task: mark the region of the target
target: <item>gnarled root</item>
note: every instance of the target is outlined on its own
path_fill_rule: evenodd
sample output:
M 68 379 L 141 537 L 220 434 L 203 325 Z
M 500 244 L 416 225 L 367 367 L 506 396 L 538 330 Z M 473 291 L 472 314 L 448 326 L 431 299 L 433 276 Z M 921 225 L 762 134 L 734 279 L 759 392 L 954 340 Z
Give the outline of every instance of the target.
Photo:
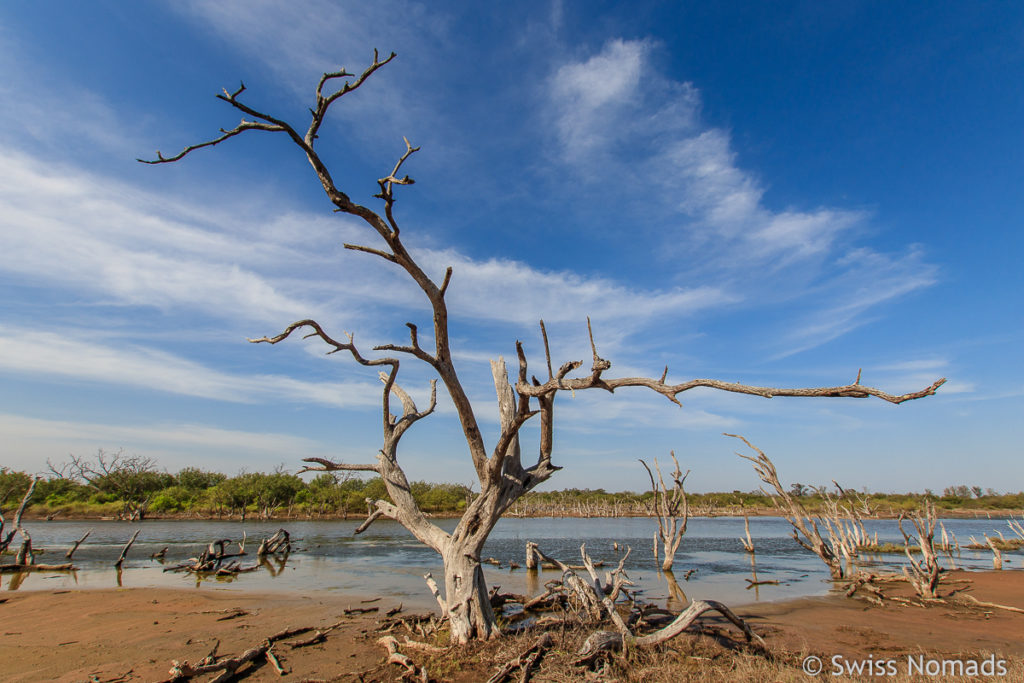
M 631 646 L 649 647 L 665 642 L 680 634 L 695 622 L 698 617 L 710 610 L 718 611 L 742 631 L 748 642 L 753 642 L 763 649 L 767 649 L 763 639 L 752 631 L 749 626 L 725 605 L 716 601 L 696 600 L 672 622 L 663 628 L 647 635 L 638 637 L 624 636 L 621 632 L 601 631 L 596 632 L 589 637 L 577 653 L 578 657 L 574 664 L 579 665 L 590 664 L 604 652 L 621 650 L 627 640 Z

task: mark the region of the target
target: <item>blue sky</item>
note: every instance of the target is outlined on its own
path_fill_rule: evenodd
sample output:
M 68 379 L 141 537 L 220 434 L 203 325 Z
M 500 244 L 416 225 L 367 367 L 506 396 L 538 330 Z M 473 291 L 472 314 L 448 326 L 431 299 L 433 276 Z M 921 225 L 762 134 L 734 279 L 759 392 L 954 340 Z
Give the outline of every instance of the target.
M 751 490 L 759 482 L 722 431 L 741 433 L 773 457 L 784 480 L 883 490 L 920 490 L 962 483 L 1015 491 L 1024 488 L 1021 233 L 1024 168 L 1024 10 L 1009 3 L 538 3 L 275 2 L 4 3 L 0 15 L 0 464 L 30 471 L 101 448 L 152 456 L 171 472 L 190 465 L 228 472 L 298 466 L 302 456 L 368 461 L 379 446 L 379 386 L 374 374 L 309 342 L 251 346 L 244 339 L 275 334 L 295 320 L 314 316 L 332 333 L 353 332 L 361 347 L 406 340 L 405 321 L 429 325 L 426 303 L 386 262 L 342 249 L 343 241 L 374 242 L 361 223 L 333 213 L 304 157 L 281 135 L 250 133 L 171 165 L 142 166 L 134 158 L 174 152 L 237 124 L 236 112 L 212 96 L 244 80 L 248 104 L 305 126 L 317 77 L 327 69 L 363 70 L 376 47 L 399 57 L 335 106 L 318 142 L 339 186 L 366 206 L 409 140 L 423 149 L 406 164 L 417 185 L 399 189 L 397 211 L 406 242 L 434 277 L 454 266 L 449 302 L 457 364 L 492 444 L 497 426 L 488 358 L 513 358 L 520 338 L 536 367 L 542 362 L 538 318 L 547 322 L 556 361 L 589 358 L 586 316 L 615 375 L 658 376 L 667 363 L 671 382 L 700 376 L 776 387 L 848 384 L 863 367 L 863 382 L 897 394 L 949 377 L 938 396 L 897 406 L 866 400 L 763 399 L 696 391 L 682 395 L 683 409 L 641 390 L 559 397 L 555 462 L 566 467 L 547 486 L 644 489 L 647 476 L 635 459 L 679 455 L 694 490 Z M 473 475 L 450 405 L 442 399 L 437 415 L 418 424 L 403 440 L 402 459 L 410 478 L 469 483 Z M 406 361 L 400 379 L 423 400 L 431 374 Z

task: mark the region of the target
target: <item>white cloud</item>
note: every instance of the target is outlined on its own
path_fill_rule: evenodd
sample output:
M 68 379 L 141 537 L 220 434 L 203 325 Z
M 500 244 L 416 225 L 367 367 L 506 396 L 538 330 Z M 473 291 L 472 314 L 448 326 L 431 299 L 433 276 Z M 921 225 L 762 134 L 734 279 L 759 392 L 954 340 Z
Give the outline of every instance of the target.
M 546 94 L 549 114 L 553 118 L 560 158 L 583 182 L 614 198 L 657 214 L 666 240 L 665 248 L 690 276 L 706 277 L 712 291 L 727 288 L 731 295 L 752 306 L 797 299 L 813 311 L 789 338 L 786 355 L 819 345 L 865 323 L 872 308 L 934 283 L 938 274 L 915 247 L 902 254 L 883 254 L 847 245 L 855 229 L 862 231 L 867 217 L 861 212 L 829 207 L 777 210 L 766 205 L 764 185 L 757 177 L 739 166 L 729 132 L 701 122 L 701 94 L 692 84 L 675 81 L 658 72 L 650 58 L 657 46 L 647 41 L 629 41 L 612 39 L 594 56 L 558 68 L 550 78 Z
M 47 166 L 14 152 L 0 153 L 0 270 L 18 275 L 23 283 L 37 286 L 54 284 L 113 303 L 165 308 L 183 306 L 217 316 L 279 322 L 303 312 L 316 313 L 322 309 L 304 300 L 301 291 L 287 291 L 279 277 L 276 282 L 258 271 L 323 262 L 308 245 L 301 253 L 271 242 L 247 239 L 213 227 L 189 222 L 190 217 L 173 210 L 162 212 L 171 201 L 71 167 Z M 241 219 L 213 215 L 230 225 Z
M 566 322 L 582 324 L 588 315 L 595 320 L 609 320 L 632 324 L 664 316 L 683 317 L 711 307 L 733 302 L 735 297 L 721 289 L 710 287 L 679 288 L 666 290 L 632 288 L 602 277 L 585 277 L 570 271 L 545 272 L 516 261 L 504 259 L 475 261 L 454 250 L 422 252 L 422 260 L 434 271 L 442 270 L 445 264 L 452 265 L 454 274 L 448 297 L 452 311 L 463 317 L 506 321 L 512 324 L 534 326 L 540 318 L 549 323 Z
M 777 357 L 785 357 L 822 344 L 838 337 L 867 322 L 865 313 L 872 308 L 931 285 L 937 280 L 937 269 L 924 261 L 920 249 L 912 247 L 903 255 L 885 255 L 866 249 L 856 249 L 842 257 L 837 264 L 840 275 L 828 283 L 826 290 L 828 304 L 810 314 L 802 321 L 797 321 L 781 341 L 785 348 Z
M 58 462 L 67 454 L 86 455 L 100 448 L 121 448 L 156 458 L 160 466 L 174 468 L 190 465 L 231 473 L 240 461 L 253 468 L 285 462 L 290 467 L 297 467 L 301 458 L 310 456 L 329 457 L 336 456 L 332 449 L 313 439 L 287 434 L 223 429 L 200 424 L 158 422 L 133 425 L 93 423 L 44 419 L 12 414 L 0 414 L 0 433 L 4 433 L 5 445 L 9 452 L 5 464 L 13 468 L 40 471 L 47 460 Z
M 592 149 L 606 142 L 607 126 L 617 118 L 625 104 L 635 97 L 647 48 L 646 43 L 617 40 L 609 42 L 603 51 L 584 62 L 564 65 L 555 74 L 552 84 L 552 96 L 558 100 L 557 130 L 570 158 L 581 158 Z
M 211 32 L 270 73 L 311 107 L 315 84 L 324 71 L 343 67 L 358 75 L 371 64 L 373 47 L 379 48 L 382 60 L 392 51 L 401 52 L 401 62 L 410 65 L 427 63 L 439 47 L 453 43 L 445 14 L 426 4 L 401 0 L 369 2 L 341 2 L 322 0 L 282 3 L 271 0 L 226 0 L 214 3 L 197 0 L 188 0 L 168 5 L 205 31 Z M 418 142 L 433 128 L 446 127 L 446 121 L 433 110 L 429 99 L 416 86 L 423 72 L 396 65 L 388 66 L 388 77 L 367 80 L 359 97 L 349 97 L 333 109 L 332 120 L 361 120 L 360 137 L 389 144 L 400 143 L 403 134 Z M 257 74 L 239 74 L 251 79 Z
M 89 336 L 83 331 L 41 332 L 0 327 L 0 368 L 7 372 L 46 375 L 77 380 L 125 385 L 189 396 L 239 403 L 260 403 L 281 400 L 349 408 L 379 405 L 380 385 L 370 382 L 323 383 L 309 382 L 276 375 L 241 375 L 222 372 L 161 350 L 137 346 L 112 346 L 81 341 Z
M 49 167 L 9 151 L 0 155 L 0 270 L 19 276 L 23 283 L 74 290 L 76 299 L 88 294 L 94 302 L 204 313 L 208 316 L 279 325 L 304 316 L 340 321 L 343 326 L 373 337 L 376 329 L 369 311 L 379 304 L 426 311 L 425 300 L 396 268 L 373 257 L 343 251 L 341 241 L 365 238 L 365 232 L 348 220 L 285 211 L 258 220 L 236 215 L 229 207 L 204 207 L 157 196 L 72 167 Z M 424 265 L 438 278 L 448 264 L 456 270 L 449 296 L 454 317 L 533 326 L 537 320 L 582 322 L 585 316 L 638 323 L 666 315 L 681 316 L 734 301 L 734 296 L 712 286 L 655 290 L 628 287 L 608 278 L 580 276 L 570 271 L 546 272 L 512 260 L 472 260 L 457 250 L 417 250 Z

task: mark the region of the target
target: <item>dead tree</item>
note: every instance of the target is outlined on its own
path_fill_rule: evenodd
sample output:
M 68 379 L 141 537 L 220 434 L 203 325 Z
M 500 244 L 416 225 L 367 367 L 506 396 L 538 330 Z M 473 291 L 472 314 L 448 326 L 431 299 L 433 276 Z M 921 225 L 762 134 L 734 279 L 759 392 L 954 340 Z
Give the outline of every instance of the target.
M 34 492 L 35 487 L 40 479 L 34 478 L 25 493 L 16 511 L 13 523 L 13 528 L 5 537 L 0 533 L 0 555 L 8 549 L 16 534 L 20 534 L 23 543 L 16 554 L 15 565 L 29 565 L 34 564 L 34 557 L 31 536 L 22 525 L 21 521 L 25 510 Z M 3 518 L 0 514 L 0 532 L 3 528 Z
M 257 549 L 257 557 L 261 559 L 267 555 L 275 555 L 281 553 L 286 555 L 291 552 L 290 534 L 284 529 L 279 529 L 272 537 L 263 539 Z M 240 550 L 239 554 L 244 554 L 244 550 Z M 221 551 L 223 554 L 223 543 L 222 541 Z
M 675 554 L 686 531 L 689 513 L 688 503 L 684 487 L 685 480 L 689 473 L 683 474 L 673 451 L 670 452 L 675 468 L 671 475 L 673 484 L 672 491 L 668 490 L 656 457 L 653 462 L 658 477 L 656 482 L 650 467 L 641 459 L 639 460 L 649 475 L 653 496 L 650 508 L 658 523 L 658 534 L 655 541 L 655 558 L 658 554 L 657 547 L 659 536 L 663 552 L 661 568 L 666 572 L 671 572 Z
M 744 519 L 745 538 L 741 537 L 740 539 L 745 551 L 752 555 L 755 553 L 755 547 L 750 533 L 749 516 L 745 514 Z
M 904 568 L 903 572 L 917 593 L 922 598 L 936 598 L 941 569 L 938 562 L 934 541 L 934 532 L 936 524 L 936 514 L 933 502 L 926 498 L 923 507 L 923 515 L 919 511 L 910 519 L 915 529 L 922 558 L 918 560 L 911 551 L 911 537 L 903 528 L 904 513 L 899 516 L 898 524 L 905 541 L 904 547 L 906 556 L 910 562 L 910 569 Z
M 140 521 L 144 519 L 153 495 L 168 484 L 170 476 L 156 470 L 156 461 L 152 458 L 136 455 L 126 455 L 122 449 L 111 454 L 100 449 L 93 458 L 70 455 L 69 462 L 59 467 L 49 464 L 50 470 L 55 476 L 83 482 L 91 488 L 102 493 L 112 494 L 122 501 L 122 508 L 118 514 L 120 519 L 130 521 Z
M 818 519 L 811 516 L 797 498 L 787 491 L 781 483 L 774 465 L 764 452 L 751 444 L 748 440 L 741 436 L 732 434 L 725 435 L 742 440 L 746 445 L 757 453 L 757 457 L 736 453 L 741 457 L 752 462 L 760 479 L 774 489 L 774 493 L 761 490 L 773 500 L 776 507 L 794 527 L 792 535 L 799 545 L 819 556 L 828 568 L 833 579 L 843 579 L 846 574 L 846 565 L 840 558 L 838 553 L 839 543 L 832 525 L 826 525 L 830 536 L 830 542 L 826 543 L 819 532 Z
M 346 463 L 310 458 L 307 470 L 374 472 L 381 477 L 390 499 L 374 500 L 367 524 L 382 516 L 398 520 L 419 540 L 440 554 L 444 565 L 444 604 L 450 619 L 452 641 L 459 642 L 496 636 L 497 626 L 481 568 L 480 551 L 497 521 L 520 497 L 551 477 L 560 468 L 553 463 L 554 402 L 559 392 L 599 389 L 611 392 L 624 387 L 645 387 L 679 405 L 678 394 L 700 387 L 763 397 L 876 397 L 895 404 L 933 394 L 944 379 L 918 392 L 896 396 L 859 383 L 817 388 L 772 388 L 702 378 L 671 384 L 667 380 L 667 367 L 660 377 L 606 378 L 611 363 L 598 355 L 591 332 L 592 364 L 581 376 L 569 376 L 584 365 L 583 361 L 569 361 L 554 370 L 543 323 L 546 380 L 530 376 L 525 348 L 517 341 L 518 373 L 510 384 L 504 360 L 492 361 L 492 372 L 497 392 L 500 426 L 490 449 L 454 363 L 449 334 L 449 313 L 445 297 L 454 272 L 450 266 L 439 281 L 430 276 L 406 247 L 394 211 L 396 186 L 407 186 L 415 182 L 402 169 L 417 150 L 406 140 L 403 154 L 378 184 L 383 209 L 380 213 L 356 202 L 338 185 L 315 146 L 329 109 L 396 57 L 394 53 L 382 59 L 375 50 L 373 62 L 359 75 L 340 70 L 323 74 L 316 87 L 308 124 L 298 127 L 243 102 L 244 84 L 216 96 L 243 115 L 241 122 L 212 139 L 184 147 L 180 153 L 166 157 L 158 151 L 151 164 L 173 163 L 197 150 L 213 146 L 250 131 L 283 134 L 304 154 L 335 211 L 356 217 L 368 226 L 368 234 L 380 240 L 377 245 L 345 244 L 345 248 L 377 257 L 404 271 L 424 294 L 431 311 L 432 335 L 423 346 L 417 325 L 408 322 L 409 338 L 407 344 L 386 343 L 373 349 L 390 355 L 365 357 L 350 334 L 337 341 L 316 320 L 301 320 L 286 327 L 279 335 L 250 340 L 276 345 L 298 331 L 323 341 L 332 353 L 344 352 L 360 365 L 384 370 L 381 407 L 383 440 L 374 462 Z M 429 404 L 422 411 L 398 383 L 401 358 L 423 362 L 435 372 L 453 405 L 481 491 L 470 501 L 452 533 L 434 524 L 417 506 L 398 458 L 399 443 L 410 427 L 434 411 L 437 384 L 433 383 Z M 532 418 L 540 425 L 539 453 L 533 465 L 523 464 L 518 432 Z M 394 399 L 402 406 L 396 415 L 391 409 Z

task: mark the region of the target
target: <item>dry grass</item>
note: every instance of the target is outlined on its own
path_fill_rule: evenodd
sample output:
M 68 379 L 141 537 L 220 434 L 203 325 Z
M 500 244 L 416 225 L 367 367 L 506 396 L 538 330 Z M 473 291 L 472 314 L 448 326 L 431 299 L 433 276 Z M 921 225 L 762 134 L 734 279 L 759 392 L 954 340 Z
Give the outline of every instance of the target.
M 555 643 L 528 680 L 552 683 L 591 681 L 630 683 L 652 683 L 687 681 L 742 683 L 806 683 L 812 679 L 800 666 L 810 652 L 761 651 L 746 644 L 738 633 L 710 626 L 699 633 L 687 633 L 660 647 L 642 650 L 636 648 L 606 656 L 593 667 L 578 666 L 576 652 L 595 627 L 573 626 L 551 630 Z M 475 643 L 440 654 L 427 655 L 410 650 L 406 651 L 418 665 L 425 667 L 431 681 L 451 681 L 457 683 L 480 683 L 489 679 L 502 664 L 515 658 L 533 643 L 542 631 L 533 629 L 484 643 Z M 943 654 L 912 652 L 896 655 L 890 652 L 884 656 L 894 661 L 896 676 L 883 675 L 882 679 L 899 683 L 924 680 L 975 681 L 990 678 L 985 676 L 922 676 L 908 674 L 908 656 L 936 659 L 982 661 L 992 653 Z M 372 671 L 364 672 L 363 681 L 402 681 L 402 667 L 383 665 Z M 834 681 L 858 681 L 879 680 L 878 675 L 832 675 L 830 659 L 822 654 L 824 672 L 816 678 Z M 1017 658 L 1006 657 L 1006 675 L 994 677 L 1003 680 L 1024 680 L 1024 663 Z M 508 681 L 520 680 L 521 671 L 515 670 Z

